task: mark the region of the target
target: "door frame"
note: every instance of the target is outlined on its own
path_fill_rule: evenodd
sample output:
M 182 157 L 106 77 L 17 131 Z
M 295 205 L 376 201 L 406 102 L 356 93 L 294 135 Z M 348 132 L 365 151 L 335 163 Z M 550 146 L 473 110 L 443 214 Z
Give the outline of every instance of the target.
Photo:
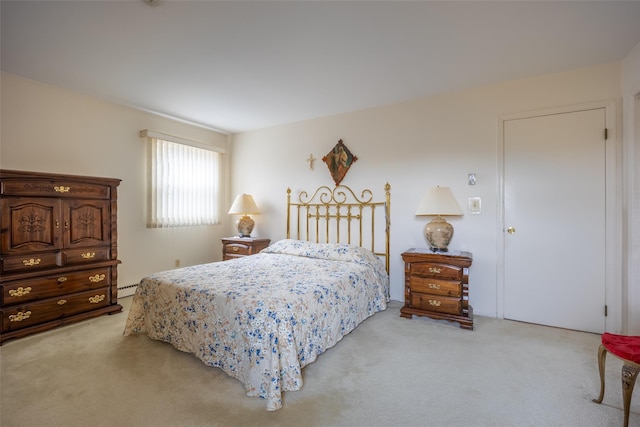
M 626 252 L 623 267 L 623 322 L 622 329 L 625 334 L 640 335 L 640 262 L 640 221 L 633 221 L 640 216 L 640 188 L 637 183 L 640 176 L 640 82 L 630 89 L 624 99 L 623 115 L 625 115 L 624 153 L 623 163 L 624 171 L 624 193 L 626 197 L 625 212 L 625 231 L 623 235 L 625 239 L 624 246 Z
M 622 289 L 622 163 L 619 134 L 620 123 L 616 111 L 616 101 L 612 100 L 592 102 L 500 115 L 497 120 L 498 187 L 497 244 L 497 286 L 496 305 L 498 318 L 504 319 L 505 287 L 505 185 L 504 130 L 505 122 L 511 120 L 605 108 L 605 121 L 608 132 L 605 153 L 606 170 L 605 175 L 605 213 L 606 253 L 605 268 L 605 303 L 608 309 L 607 317 L 605 317 L 605 331 L 621 334 L 623 308 Z

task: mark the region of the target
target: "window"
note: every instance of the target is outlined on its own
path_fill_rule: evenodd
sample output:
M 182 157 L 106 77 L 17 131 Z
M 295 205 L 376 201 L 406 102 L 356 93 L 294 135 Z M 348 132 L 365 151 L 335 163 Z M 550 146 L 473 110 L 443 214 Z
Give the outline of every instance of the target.
M 202 225 L 218 224 L 220 216 L 220 153 L 204 147 L 164 139 L 150 135 L 150 132 L 144 131 L 140 135 L 149 137 L 148 200 L 148 217 L 147 226 L 153 228 Z

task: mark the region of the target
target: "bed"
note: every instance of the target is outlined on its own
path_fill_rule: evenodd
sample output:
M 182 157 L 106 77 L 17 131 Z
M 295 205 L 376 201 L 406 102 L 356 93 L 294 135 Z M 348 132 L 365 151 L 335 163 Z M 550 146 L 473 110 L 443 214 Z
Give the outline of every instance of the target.
M 242 382 L 248 395 L 265 398 L 267 410 L 279 410 L 283 404 L 283 392 L 299 390 L 303 384 L 302 369 L 338 342 L 367 318 L 386 308 L 389 300 L 389 239 L 390 187 L 386 184 L 384 201 L 374 202 L 371 190 L 364 190 L 359 197 L 347 186 L 320 187 L 310 196 L 304 191 L 299 193 L 297 201 L 291 201 L 291 190 L 287 189 L 287 236 L 255 255 L 232 260 L 192 266 L 153 274 L 142 279 L 135 292 L 123 334 L 145 333 L 152 339 L 164 341 L 181 351 L 192 353 L 207 365 L 221 368 L 228 374 Z M 382 244 L 375 239 L 376 230 L 383 230 Z M 382 215 L 376 215 L 376 209 L 382 208 Z

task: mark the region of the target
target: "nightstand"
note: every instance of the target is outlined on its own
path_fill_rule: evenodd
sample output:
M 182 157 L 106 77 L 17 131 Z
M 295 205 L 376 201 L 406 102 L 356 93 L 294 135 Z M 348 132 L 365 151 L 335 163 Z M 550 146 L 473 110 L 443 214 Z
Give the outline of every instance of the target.
M 473 311 L 469 303 L 468 280 L 468 268 L 472 263 L 472 254 L 467 252 L 458 252 L 436 253 L 426 249 L 417 249 L 413 248 L 401 254 L 405 264 L 405 302 L 400 311 L 402 317 L 410 318 L 414 315 L 425 316 L 435 319 L 446 320 L 458 322 L 461 328 L 473 330 Z
M 225 238 L 221 239 L 222 243 L 223 261 L 224 261 L 240 257 L 252 255 L 257 253 L 268 246 L 270 242 L 270 239 L 255 238 L 250 237 L 246 238 L 242 237 L 233 237 L 229 238 Z

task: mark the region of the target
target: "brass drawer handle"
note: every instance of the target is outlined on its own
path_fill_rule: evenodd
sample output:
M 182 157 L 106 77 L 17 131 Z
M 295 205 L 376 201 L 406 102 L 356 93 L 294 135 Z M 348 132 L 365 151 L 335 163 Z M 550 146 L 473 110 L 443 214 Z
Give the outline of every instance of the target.
M 97 274 L 93 276 L 91 276 L 89 277 L 89 281 L 93 282 L 91 283 L 96 283 L 101 281 L 105 279 L 105 274 Z
M 104 294 L 102 295 L 98 295 L 89 298 L 89 302 L 93 304 L 96 304 L 104 300 L 105 299 L 105 295 Z
M 81 257 L 84 259 L 91 259 L 95 257 L 95 252 L 89 252 L 81 254 Z
M 441 305 L 441 301 L 435 300 L 428 300 L 428 303 L 432 306 L 439 307 Z
M 40 258 L 35 259 L 33 258 L 26 260 L 23 260 L 23 264 L 26 266 L 32 266 L 40 264 L 41 260 Z
M 68 280 L 68 278 L 64 276 L 62 276 L 57 279 L 58 284 L 59 283 L 62 283 Z
M 238 247 L 234 247 L 231 249 L 235 252 L 236 252 L 240 249 Z
M 67 300 L 63 299 L 60 300 L 56 303 L 61 306 L 62 305 L 66 304 L 67 302 Z
M 431 273 L 435 273 L 437 274 L 441 273 L 441 269 L 439 268 L 433 267 L 429 267 L 429 272 Z
M 430 289 L 434 289 L 439 290 L 441 289 L 440 285 L 435 283 L 429 283 L 428 286 Z
M 18 313 L 14 315 L 10 315 L 9 318 L 10 322 L 19 322 L 28 319 L 31 315 L 31 311 L 27 311 L 25 312 L 18 312 Z
M 30 293 L 32 289 L 31 287 L 18 287 L 17 289 L 13 289 L 9 290 L 9 295 L 13 297 L 21 297 L 26 295 Z
M 70 188 L 71 187 L 59 186 L 54 186 L 54 189 L 56 192 L 65 193 L 69 192 Z

